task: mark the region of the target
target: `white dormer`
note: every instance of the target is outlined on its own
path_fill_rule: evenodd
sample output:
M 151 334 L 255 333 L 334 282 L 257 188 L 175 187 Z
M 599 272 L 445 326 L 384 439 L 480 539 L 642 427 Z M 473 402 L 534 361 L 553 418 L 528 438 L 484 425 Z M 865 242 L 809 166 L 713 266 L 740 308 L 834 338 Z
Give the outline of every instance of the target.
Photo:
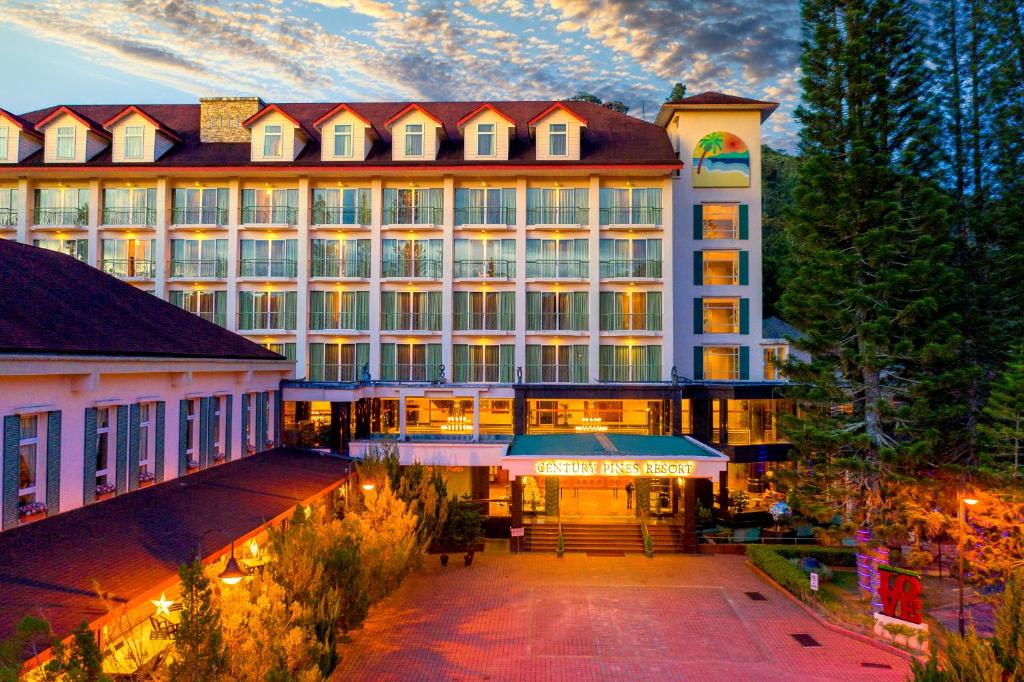
M 364 161 L 369 154 L 374 141 L 379 140 L 379 136 L 370 121 L 356 112 L 346 104 L 341 103 L 313 122 L 313 127 L 319 130 L 321 135 L 321 161 Z
M 492 105 L 485 103 L 458 121 L 457 125 L 464 138 L 464 160 L 507 161 L 509 157 L 510 139 L 515 136 L 516 125 L 514 120 Z
M 138 107 L 132 105 L 127 107 L 103 124 L 104 129 L 108 131 L 112 137 L 111 148 L 111 158 L 113 163 L 151 163 L 161 158 L 176 143 L 182 141 L 175 133 Z
M 31 124 L 0 108 L 0 164 L 7 164 L 20 163 L 43 147 L 43 137 L 32 128 Z
M 556 102 L 528 122 L 529 129 L 536 142 L 536 160 L 565 160 L 576 161 L 580 160 L 580 150 L 583 131 L 587 126 L 587 120 L 574 112 L 561 102 Z
M 391 133 L 393 160 L 414 161 L 418 160 L 429 161 L 436 160 L 440 145 L 446 134 L 442 121 L 417 104 L 413 103 L 405 107 L 384 123 Z
M 110 135 L 102 127 L 80 115 L 66 106 L 61 106 L 35 125 L 36 129 L 44 134 L 44 163 L 84 163 L 92 159 L 110 144 Z
M 299 122 L 275 104 L 270 104 L 242 124 L 251 131 L 251 160 L 255 162 L 290 162 L 295 160 L 310 140 L 310 136 Z

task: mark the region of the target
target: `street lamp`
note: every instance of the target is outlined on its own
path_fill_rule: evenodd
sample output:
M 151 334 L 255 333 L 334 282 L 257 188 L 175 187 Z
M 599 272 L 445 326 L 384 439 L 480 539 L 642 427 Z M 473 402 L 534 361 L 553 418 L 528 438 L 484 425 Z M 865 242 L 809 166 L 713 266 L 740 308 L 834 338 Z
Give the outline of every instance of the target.
M 959 555 L 959 610 L 958 619 L 959 633 L 962 638 L 965 634 L 965 616 L 964 593 L 964 540 L 966 533 L 966 527 L 967 507 L 976 505 L 978 500 L 974 498 L 961 495 L 959 507 L 960 530 Z
M 363 490 L 369 492 L 373 490 L 374 490 L 375 486 L 372 482 L 368 482 L 363 484 L 361 486 Z
M 212 532 L 219 532 L 229 538 L 230 542 L 230 554 L 224 570 L 217 576 L 225 585 L 235 585 L 248 575 L 242 570 L 234 556 L 234 540 L 224 529 L 218 528 L 213 528 L 204 532 L 200 537 L 199 543 L 197 545 L 197 559 L 201 560 L 202 556 L 201 544 L 206 535 Z

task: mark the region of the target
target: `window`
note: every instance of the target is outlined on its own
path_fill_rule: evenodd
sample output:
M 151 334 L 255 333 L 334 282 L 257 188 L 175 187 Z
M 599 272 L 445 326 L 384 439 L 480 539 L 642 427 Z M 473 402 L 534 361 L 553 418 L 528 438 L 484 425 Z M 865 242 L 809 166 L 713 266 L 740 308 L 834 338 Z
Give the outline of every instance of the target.
M 703 285 L 738 285 L 740 277 L 739 258 L 739 251 L 704 251 L 702 256 L 703 266 Z
M 186 400 L 186 432 L 185 436 L 186 454 L 186 458 L 187 462 L 196 461 L 195 452 L 195 441 L 197 432 L 196 425 L 196 417 L 195 400 Z
M 8 157 L 9 131 L 9 127 L 5 126 L 0 126 L 0 160 L 6 161 Z
M 123 154 L 125 159 L 143 159 L 143 140 L 144 130 L 143 126 L 125 126 L 124 137 L 124 150 Z
M 138 454 L 139 482 L 145 482 L 154 480 L 154 473 L 151 469 L 153 463 L 151 459 L 152 448 L 150 439 L 152 431 L 152 415 L 151 404 L 142 402 L 139 406 L 139 446 Z
M 553 123 L 549 125 L 549 155 L 554 156 L 563 156 L 567 155 L 567 124 L 563 123 Z
M 482 224 L 511 225 L 515 223 L 516 217 L 515 188 L 476 189 L 459 188 L 455 190 L 455 225 Z
M 222 406 L 223 399 L 220 397 L 212 397 L 212 411 L 211 438 L 213 446 L 212 459 L 216 462 L 224 460 L 224 450 L 221 440 L 221 428 Z
M 382 218 L 385 225 L 400 224 L 439 225 L 443 222 L 443 190 L 439 188 L 410 189 L 384 188 L 382 196 L 384 205 Z
M 437 399 L 408 397 L 405 402 L 406 422 L 406 433 L 410 435 L 423 434 L 443 435 L 451 437 L 472 435 L 474 420 L 474 407 L 472 398 Z
M 661 345 L 642 346 L 622 345 L 600 345 L 599 350 L 599 381 L 628 382 L 649 382 L 662 380 L 661 371 Z
M 571 225 L 585 225 L 589 223 L 589 189 L 583 188 L 553 189 L 527 188 L 527 225 L 546 225 L 550 224 Z
M 720 403 L 725 402 L 727 411 L 726 425 L 728 432 L 728 443 L 732 445 L 755 445 L 787 442 L 779 432 L 780 416 L 793 413 L 793 404 L 790 400 L 774 399 L 742 400 L 730 399 L 726 401 L 713 401 L 713 442 L 720 442 Z
M 264 148 L 263 155 L 266 157 L 278 157 L 282 156 L 282 127 L 279 125 L 266 125 L 264 128 Z
M 101 269 L 108 274 L 121 278 L 153 278 L 155 274 L 155 262 L 153 258 L 155 240 L 123 239 L 103 239 L 101 243 Z
M 222 278 L 227 276 L 227 253 L 228 243 L 226 239 L 171 239 L 170 278 Z
M 704 355 L 704 380 L 739 380 L 739 347 L 705 347 L 703 351 Z
M 39 418 L 34 415 L 26 415 L 20 417 L 19 470 L 19 506 L 31 505 L 36 502 L 43 502 L 38 477 L 39 469 L 39 436 L 40 432 Z
M 221 225 L 226 224 L 228 215 L 229 190 L 225 188 L 182 188 L 173 190 L 174 206 L 172 216 L 172 224 L 200 224 Z
M 526 345 L 526 382 L 531 383 L 585 383 L 589 380 L 588 365 L 588 347 L 584 345 L 531 345 Z
M 487 124 L 480 123 L 477 129 L 477 154 L 481 156 L 493 156 L 495 153 L 495 124 L 491 123 Z
M 113 475 L 111 464 L 113 460 L 110 450 L 113 445 L 113 431 L 111 423 L 111 408 L 97 408 L 96 413 L 96 451 L 95 482 L 97 495 L 112 483 Z
M 738 239 L 739 205 L 703 204 L 703 239 Z
M 733 298 L 703 298 L 703 333 L 740 333 L 739 299 Z
M 75 128 L 71 126 L 67 127 L 58 127 L 57 132 L 57 139 L 56 158 L 60 160 L 70 160 L 74 159 L 75 153 Z
M 474 345 L 454 344 L 453 349 L 453 376 L 455 382 L 466 382 L 509 383 L 513 382 L 514 364 L 514 345 Z
M 624 331 L 628 330 L 647 331 L 660 331 L 662 327 L 662 293 L 654 291 L 648 292 L 627 291 L 623 292 L 601 292 L 599 298 L 600 320 L 600 329 L 606 331 Z
M 405 126 L 405 156 L 423 156 L 423 124 L 409 124 Z
M 353 153 L 353 141 L 352 124 L 340 124 L 334 126 L 334 156 L 346 158 L 351 157 Z
M 644 435 L 666 435 L 671 433 L 671 402 L 666 400 L 583 400 L 575 399 L 551 400 L 531 400 L 526 400 L 526 430 L 528 434 L 605 432 Z
M 311 381 L 330 381 L 353 382 L 362 376 L 363 370 L 369 361 L 369 343 L 309 343 L 309 369 L 308 376 Z M 256 435 L 261 438 L 261 433 Z
M 66 254 L 84 262 L 88 260 L 88 239 L 73 239 L 69 240 L 51 239 L 33 240 L 33 245 L 37 247 Z
M 783 371 L 787 358 L 787 346 L 766 346 L 763 350 L 764 378 L 767 380 L 780 380 L 784 379 Z

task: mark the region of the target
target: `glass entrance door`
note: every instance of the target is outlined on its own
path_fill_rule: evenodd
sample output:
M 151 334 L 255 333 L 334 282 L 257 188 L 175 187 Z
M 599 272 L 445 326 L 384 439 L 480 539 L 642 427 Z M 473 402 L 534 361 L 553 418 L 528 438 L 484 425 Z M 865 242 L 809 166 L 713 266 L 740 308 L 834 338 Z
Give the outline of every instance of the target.
M 560 480 L 561 490 L 561 504 L 562 516 L 615 517 L 628 518 L 634 516 L 633 501 L 627 491 L 626 486 L 634 480 L 630 478 L 595 476 L 585 477 L 565 477 Z M 630 492 L 635 495 L 635 483 Z

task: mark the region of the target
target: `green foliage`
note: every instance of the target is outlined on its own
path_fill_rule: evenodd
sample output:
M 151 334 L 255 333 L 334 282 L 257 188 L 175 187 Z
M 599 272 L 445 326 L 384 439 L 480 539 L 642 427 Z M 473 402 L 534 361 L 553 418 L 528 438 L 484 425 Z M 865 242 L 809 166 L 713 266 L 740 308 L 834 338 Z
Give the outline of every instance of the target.
M 789 559 L 796 558 L 800 559 L 807 558 L 812 558 L 824 565 L 838 567 L 856 567 L 856 554 L 853 549 L 842 547 L 832 547 L 794 546 L 779 545 L 772 548 L 775 553 L 784 558 Z
M 219 608 L 214 604 L 212 587 L 209 579 L 205 574 L 201 564 L 198 560 L 190 564 L 182 565 L 179 570 L 181 585 L 181 606 L 180 619 L 174 640 L 176 659 L 170 666 L 171 679 L 187 682 L 196 682 L 217 679 L 224 669 L 225 653 L 223 645 Z
M 936 651 L 933 649 L 927 661 L 923 663 L 916 658 L 911 661 L 911 682 L 945 682 L 945 674 L 939 670 L 939 664 Z
M 664 102 L 669 103 L 680 101 L 686 97 L 686 85 L 680 82 L 676 82 L 673 86 L 672 90 Z
M 773 549 L 763 545 L 748 544 L 746 548 L 746 553 L 751 562 L 783 587 L 803 601 L 811 600 L 811 594 L 808 576 L 799 568 L 783 557 Z
M 41 653 L 54 644 L 54 636 L 47 621 L 33 616 L 25 616 L 16 624 L 14 633 L 8 638 L 0 641 L 0 682 L 15 682 L 18 678 L 18 674 L 24 661 Z
M 950 682 L 1002 682 L 1004 672 L 992 648 L 988 642 L 978 637 L 973 628 L 969 628 L 964 638 L 952 633 L 947 643 L 944 679 Z
M 443 535 L 446 545 L 454 547 L 469 549 L 483 537 L 483 525 L 485 517 L 479 510 L 478 505 L 472 501 L 467 493 L 461 500 L 450 499 L 448 518 Z
M 764 318 L 778 314 L 777 308 L 784 284 L 791 275 L 791 266 L 793 259 L 791 238 L 787 228 L 788 215 L 793 203 L 793 196 L 797 182 L 800 158 L 762 144 L 761 168 L 762 178 L 762 254 L 763 262 L 762 293 Z
M 566 101 L 576 101 L 593 103 L 623 114 L 627 114 L 630 108 L 629 106 L 618 100 L 608 100 L 604 101 L 600 98 L 590 93 L 581 91 L 566 99 Z
M 1019 569 L 1014 572 L 1006 583 L 999 606 L 995 609 L 995 631 L 993 641 L 994 651 L 998 660 L 1007 671 L 1019 675 L 1024 672 L 1024 569 Z
M 1024 453 L 1024 344 L 1020 344 L 1013 351 L 1004 369 L 992 386 L 984 411 L 984 420 L 981 427 L 988 457 L 986 464 L 997 470 L 1009 470 L 1014 478 L 1019 476 L 1020 461 Z
M 44 678 L 49 682 L 100 682 L 112 679 L 102 671 L 103 654 L 94 634 L 89 628 L 87 622 L 83 621 L 73 632 L 70 644 L 55 642 L 52 651 L 53 658 L 43 668 Z M 195 678 L 204 680 L 211 678 Z

